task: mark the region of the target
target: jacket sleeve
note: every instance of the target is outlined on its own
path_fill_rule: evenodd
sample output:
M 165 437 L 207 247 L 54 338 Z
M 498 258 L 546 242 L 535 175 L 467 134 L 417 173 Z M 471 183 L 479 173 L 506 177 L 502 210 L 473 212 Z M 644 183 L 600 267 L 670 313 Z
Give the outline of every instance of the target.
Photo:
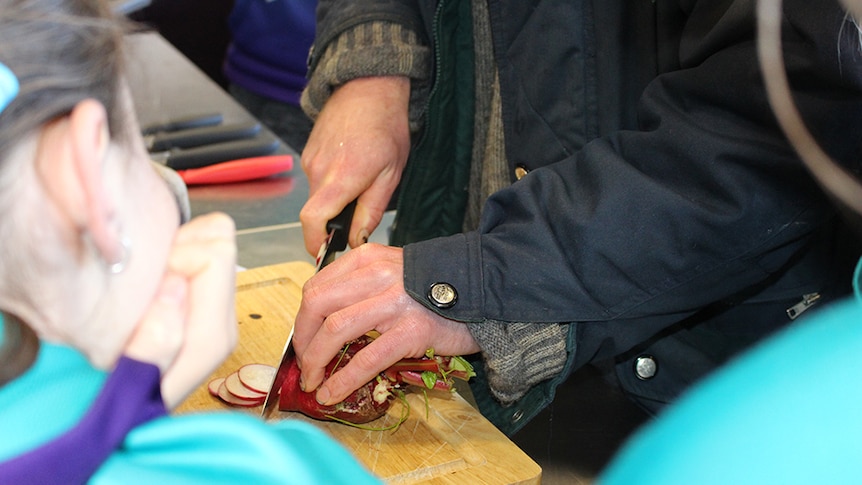
M 593 141 L 563 161 L 530 172 L 526 177 L 488 199 L 478 231 L 405 246 L 405 286 L 413 297 L 447 318 L 479 325 L 489 321 L 546 323 L 575 322 L 579 326 L 612 324 L 615 332 L 576 332 L 577 342 L 568 348 L 577 363 L 620 353 L 711 304 L 763 283 L 786 266 L 820 226 L 836 212 L 779 131 L 765 97 L 757 59 L 753 1 L 726 2 L 724 13 L 705 2 L 693 2 L 679 47 L 680 69 L 660 75 L 648 85 L 639 103 L 639 129 L 614 133 Z M 794 0 L 785 4 L 784 37 L 788 74 L 801 112 L 822 144 L 839 160 L 859 160 L 862 102 L 858 31 L 835 5 Z M 455 305 L 443 309 L 434 304 L 427 290 L 441 281 L 452 286 L 458 295 Z
M 423 105 L 422 100 L 430 88 L 431 56 L 425 37 L 420 14 L 410 2 L 381 1 L 335 2 L 319 2 L 317 24 L 318 33 L 309 58 L 309 70 L 307 86 L 301 97 L 301 107 L 312 119 L 316 119 L 333 90 L 342 84 L 356 78 L 370 76 L 405 76 L 411 78 L 411 94 L 410 113 L 411 129 L 416 132 Z

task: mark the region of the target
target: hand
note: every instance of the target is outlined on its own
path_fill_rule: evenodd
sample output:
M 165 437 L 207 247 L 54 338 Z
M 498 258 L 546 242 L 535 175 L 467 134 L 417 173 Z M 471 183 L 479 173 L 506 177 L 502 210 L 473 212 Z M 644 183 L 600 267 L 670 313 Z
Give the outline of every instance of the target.
M 302 383 L 306 391 L 317 389 L 317 400 L 324 404 L 337 403 L 400 359 L 407 357 L 422 357 L 430 347 L 439 355 L 463 355 L 478 352 L 479 348 L 465 325 L 442 317 L 424 307 L 405 292 L 403 284 L 403 249 L 369 243 L 347 252 L 308 281 L 304 286 L 302 302 L 295 321 L 296 328 L 293 340 L 302 372 Z M 322 384 L 326 364 L 338 353 L 345 343 L 374 329 L 381 335 L 346 364 Z
M 166 273 L 154 301 L 137 328 L 125 350 L 126 356 L 157 365 L 162 372 L 161 390 L 166 406 L 171 409 L 178 404 L 223 362 L 235 346 L 238 339 L 235 314 L 235 285 L 236 263 L 235 228 L 232 220 L 223 213 L 197 217 L 179 229 L 168 261 Z
M 310 191 L 309 197 L 300 214 L 306 248 L 310 254 L 316 255 L 326 236 L 326 223 L 338 214 L 351 200 L 358 199 L 349 237 L 350 247 L 356 247 L 365 242 L 370 234 L 378 225 L 400 180 L 410 148 L 408 113 L 410 83 L 407 77 L 369 77 L 352 80 L 337 89 L 327 101 L 315 123 L 301 157 L 302 167 L 308 178 Z

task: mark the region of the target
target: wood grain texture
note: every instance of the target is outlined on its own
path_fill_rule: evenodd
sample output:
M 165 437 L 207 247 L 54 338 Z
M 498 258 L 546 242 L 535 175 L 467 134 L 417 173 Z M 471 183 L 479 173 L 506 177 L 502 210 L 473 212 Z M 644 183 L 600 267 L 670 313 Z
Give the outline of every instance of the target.
M 312 420 L 300 414 L 278 412 L 271 419 L 298 419 L 313 423 L 343 444 L 374 474 L 390 484 L 535 484 L 541 482 L 541 468 L 458 394 L 435 392 L 427 394 L 427 399 L 419 392 L 409 392 L 406 397 L 410 408 L 408 419 L 395 431 L 375 431 L 359 429 L 337 423 Z M 314 266 L 305 262 L 289 262 L 241 272 L 237 276 L 236 305 L 240 339 L 236 350 L 211 377 L 223 377 L 249 363 L 277 364 L 300 304 L 302 284 L 314 273 Z M 259 414 L 260 408 L 233 408 L 212 397 L 203 384 L 175 412 L 184 413 L 206 410 L 229 410 Z M 405 409 L 396 401 L 386 415 L 368 425 L 380 428 L 396 423 Z

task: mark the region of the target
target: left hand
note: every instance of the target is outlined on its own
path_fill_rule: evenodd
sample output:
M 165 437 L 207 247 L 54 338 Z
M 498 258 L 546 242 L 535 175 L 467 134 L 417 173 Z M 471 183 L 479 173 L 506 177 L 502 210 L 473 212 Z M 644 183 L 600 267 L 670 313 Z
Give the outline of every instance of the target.
M 477 352 L 479 348 L 466 326 L 462 323 L 446 319 L 424 307 L 405 292 L 403 281 L 403 249 L 369 243 L 349 251 L 309 280 L 304 286 L 302 302 L 295 323 L 294 345 L 302 372 L 303 387 L 306 391 L 317 390 L 317 400 L 324 404 L 336 404 L 399 360 L 406 357 L 422 357 L 430 347 L 439 355 L 464 355 Z M 373 330 L 381 335 L 324 382 L 324 368 L 346 343 Z

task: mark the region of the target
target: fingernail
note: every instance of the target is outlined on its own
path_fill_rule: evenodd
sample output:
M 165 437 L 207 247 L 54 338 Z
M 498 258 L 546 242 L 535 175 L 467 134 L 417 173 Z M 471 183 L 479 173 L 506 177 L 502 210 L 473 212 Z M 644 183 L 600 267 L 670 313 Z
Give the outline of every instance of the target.
M 369 234 L 367 230 L 368 229 L 362 228 L 359 232 L 358 236 L 362 244 L 367 243 L 369 238 Z
M 322 405 L 326 405 L 331 396 L 330 393 L 326 387 L 322 387 L 318 389 L 316 395 L 316 399 L 318 403 Z
M 305 392 L 306 390 L 305 381 L 304 383 L 304 379 L 301 375 L 299 382 L 299 384 L 301 391 Z

